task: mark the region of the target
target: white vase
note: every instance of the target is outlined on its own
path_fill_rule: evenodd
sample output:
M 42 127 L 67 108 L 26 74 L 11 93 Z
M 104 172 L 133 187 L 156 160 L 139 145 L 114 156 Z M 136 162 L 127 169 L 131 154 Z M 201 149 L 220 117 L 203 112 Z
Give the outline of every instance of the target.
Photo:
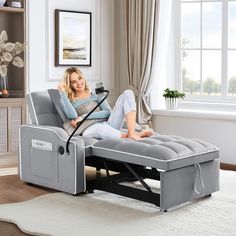
M 176 110 L 178 107 L 178 98 L 165 98 L 166 109 L 169 110 Z
M 0 7 L 3 7 L 6 1 L 7 0 L 0 0 Z
M 8 78 L 9 77 L 5 76 L 4 77 L 0 75 L 0 88 L 1 94 L 0 92 L 1 97 L 7 97 L 9 96 L 8 85 Z

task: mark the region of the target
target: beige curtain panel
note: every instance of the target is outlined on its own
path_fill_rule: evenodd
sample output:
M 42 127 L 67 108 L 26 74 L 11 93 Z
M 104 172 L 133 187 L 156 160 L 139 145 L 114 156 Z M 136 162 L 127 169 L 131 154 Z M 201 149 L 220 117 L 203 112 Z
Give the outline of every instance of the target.
M 127 61 L 128 78 L 128 82 L 130 87 L 134 92 L 136 96 L 137 100 L 137 122 L 140 124 L 146 124 L 150 122 L 152 114 L 150 106 L 150 88 L 152 85 L 152 78 L 151 76 L 153 64 L 153 56 L 155 49 L 155 43 L 157 32 L 157 22 L 159 5 L 159 1 L 153 0 L 123 0 L 123 5 L 125 28 L 125 41 Z

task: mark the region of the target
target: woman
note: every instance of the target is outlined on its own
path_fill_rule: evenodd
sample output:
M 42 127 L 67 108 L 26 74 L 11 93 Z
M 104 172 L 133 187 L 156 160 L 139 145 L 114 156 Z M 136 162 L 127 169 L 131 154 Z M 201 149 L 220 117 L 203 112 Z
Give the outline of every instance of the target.
M 144 130 L 140 132 L 135 132 L 136 118 L 136 108 L 135 99 L 132 90 L 125 90 L 119 97 L 112 112 L 109 106 L 105 100 L 100 106 L 100 111 L 93 112 L 87 119 L 99 119 L 103 122 L 97 122 L 91 125 L 83 131 L 82 135 L 88 137 L 92 137 L 100 139 L 111 138 L 129 138 L 133 139 L 138 140 L 142 138 L 151 136 L 154 133 L 151 131 Z M 77 123 L 81 121 L 86 114 L 78 116 L 77 110 L 83 105 L 94 101 L 98 103 L 101 99 L 100 97 L 95 94 L 91 93 L 91 90 L 90 90 L 83 74 L 79 69 L 74 67 L 70 67 L 65 71 L 64 78 L 64 82 L 61 82 L 58 86 L 59 91 L 61 96 L 61 105 L 65 113 L 70 120 L 73 127 L 76 127 Z M 124 133 L 120 131 L 124 123 L 124 119 L 126 119 L 128 132 Z M 104 119 L 108 121 L 104 122 Z

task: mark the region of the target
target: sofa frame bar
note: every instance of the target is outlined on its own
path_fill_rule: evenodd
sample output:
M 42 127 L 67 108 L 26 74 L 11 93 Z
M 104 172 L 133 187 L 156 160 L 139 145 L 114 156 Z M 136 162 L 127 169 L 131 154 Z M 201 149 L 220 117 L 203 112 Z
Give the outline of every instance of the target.
M 159 207 L 160 205 L 160 194 L 152 191 L 150 187 L 143 179 L 144 178 L 159 180 L 160 178 L 159 172 L 155 169 L 150 170 L 141 168 L 140 170 L 134 170 L 130 164 L 126 162 L 118 162 L 124 165 L 127 169 L 127 171 L 122 172 L 118 174 L 111 175 L 109 171 L 108 167 L 106 163 L 106 158 L 102 158 L 103 162 L 106 172 L 106 176 L 102 177 L 98 177 L 94 180 L 87 181 L 86 185 L 87 187 L 87 192 L 93 192 L 93 190 L 100 190 L 127 197 L 135 199 L 154 204 Z M 126 182 L 135 181 L 138 180 L 142 184 L 145 189 L 143 190 L 121 184 L 121 183 Z M 102 157 L 97 157 L 100 158 Z

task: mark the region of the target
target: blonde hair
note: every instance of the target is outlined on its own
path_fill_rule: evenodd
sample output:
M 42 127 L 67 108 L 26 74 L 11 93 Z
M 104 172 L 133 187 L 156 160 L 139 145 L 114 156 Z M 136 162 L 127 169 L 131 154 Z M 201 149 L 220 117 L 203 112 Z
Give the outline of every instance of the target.
M 68 97 L 70 101 L 74 101 L 75 99 L 75 92 L 72 87 L 71 85 L 70 78 L 71 74 L 73 73 L 77 73 L 79 77 L 83 79 L 85 82 L 85 90 L 88 94 L 90 91 L 90 89 L 86 80 L 83 74 L 78 68 L 74 67 L 69 67 L 71 68 L 67 68 L 64 74 L 64 82 L 66 85 L 66 92 Z

